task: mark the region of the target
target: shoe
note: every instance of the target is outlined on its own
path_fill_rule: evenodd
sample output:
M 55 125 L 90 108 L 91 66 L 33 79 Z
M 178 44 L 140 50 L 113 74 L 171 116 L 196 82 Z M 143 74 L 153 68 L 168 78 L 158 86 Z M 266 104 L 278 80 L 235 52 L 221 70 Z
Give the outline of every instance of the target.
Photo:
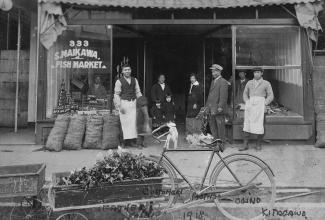
M 256 143 L 256 147 L 254 148 L 258 151 L 260 151 L 262 148 L 261 141 L 262 143 L 262 138 L 260 137 L 258 137 Z
M 244 139 L 244 142 L 242 147 L 238 149 L 240 150 L 238 151 L 245 151 L 249 149 L 248 140 L 246 139 Z
M 273 142 L 271 140 L 267 140 L 263 139 L 263 142 L 269 144 Z
M 239 151 L 245 151 L 249 149 L 249 146 L 247 145 L 242 146 L 240 149 L 239 147 Z
M 139 147 L 137 143 L 135 142 L 137 141 L 132 140 L 130 141 L 130 145 L 132 148 L 136 148 Z
M 261 151 L 262 150 L 262 146 L 260 145 L 258 145 L 254 148 L 258 151 Z

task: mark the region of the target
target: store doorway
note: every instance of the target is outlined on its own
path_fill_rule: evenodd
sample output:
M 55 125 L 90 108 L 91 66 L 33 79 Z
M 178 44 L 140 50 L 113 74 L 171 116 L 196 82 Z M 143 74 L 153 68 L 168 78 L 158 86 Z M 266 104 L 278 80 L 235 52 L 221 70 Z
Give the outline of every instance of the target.
M 157 82 L 157 80 L 160 74 L 164 74 L 166 77 L 166 83 L 170 86 L 174 103 L 176 108 L 176 121 L 179 123 L 184 123 L 186 114 L 186 102 L 189 85 L 189 76 L 192 72 L 202 77 L 203 73 L 202 62 L 202 49 L 201 42 L 198 38 L 187 36 L 174 36 L 172 37 L 159 37 L 150 42 L 149 46 L 152 54 L 151 63 L 152 61 L 152 82 L 150 87 Z

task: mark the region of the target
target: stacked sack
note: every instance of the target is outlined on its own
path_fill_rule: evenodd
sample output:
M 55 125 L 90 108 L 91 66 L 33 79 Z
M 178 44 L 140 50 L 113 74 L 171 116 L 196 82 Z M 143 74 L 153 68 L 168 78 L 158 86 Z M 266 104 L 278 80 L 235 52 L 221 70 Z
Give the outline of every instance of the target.
M 102 144 L 101 149 L 105 149 L 103 150 L 110 149 L 114 149 L 118 148 L 120 135 L 120 120 L 118 114 L 108 114 L 103 116 L 103 123 L 104 121 L 103 128 L 103 133 Z
M 120 142 L 120 135 L 121 135 L 119 114 L 108 114 L 103 116 L 99 115 L 91 115 L 87 116 L 81 115 L 75 115 L 71 116 L 67 115 L 58 115 L 56 119 L 53 127 L 49 135 L 45 148 L 50 151 L 61 151 L 62 149 L 67 150 L 78 150 L 83 148 L 88 149 L 113 149 L 117 148 Z
M 86 117 L 82 115 L 75 115 L 71 117 L 68 129 L 67 134 L 64 140 L 63 147 L 63 149 L 70 150 L 77 150 L 81 149 L 85 132 L 86 126 Z
M 325 112 L 318 112 L 316 118 L 316 122 L 317 140 L 315 146 L 320 148 L 324 148 L 325 146 Z
M 54 127 L 52 129 L 48 137 L 47 142 L 45 148 L 50 151 L 57 151 L 55 152 L 61 151 L 63 147 L 63 143 L 67 133 L 70 119 L 68 115 L 58 115 L 55 121 Z
M 85 139 L 83 144 L 83 148 L 92 149 L 101 149 L 102 136 L 103 128 L 103 117 L 99 115 L 90 115 L 87 117 L 86 130 L 85 135 Z

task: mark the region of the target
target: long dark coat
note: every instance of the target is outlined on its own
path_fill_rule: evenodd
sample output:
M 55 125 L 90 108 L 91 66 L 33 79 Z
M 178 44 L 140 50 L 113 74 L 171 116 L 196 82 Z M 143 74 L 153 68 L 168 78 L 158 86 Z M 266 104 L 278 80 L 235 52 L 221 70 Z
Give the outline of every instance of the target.
M 171 102 L 165 102 L 163 105 L 163 110 L 165 118 L 165 122 L 175 122 L 175 104 L 172 100 Z
M 191 92 L 191 94 L 189 91 L 187 102 L 187 117 L 190 118 L 194 118 L 198 114 L 200 110 L 203 105 L 203 88 L 200 84 L 198 85 L 193 85 Z M 195 110 L 193 107 L 195 103 L 197 106 L 197 108 Z
M 158 99 L 159 101 L 163 103 L 166 99 L 166 96 L 167 94 L 172 95 L 172 93 L 170 87 L 165 82 L 165 89 L 163 90 L 161 86 L 157 83 L 155 84 L 154 84 L 151 90 L 151 99 L 154 104 Z
M 152 127 L 155 128 L 156 128 L 162 125 L 165 121 L 164 111 L 162 107 L 160 108 L 159 108 L 155 105 L 154 104 L 150 110 L 150 112 L 152 116 Z

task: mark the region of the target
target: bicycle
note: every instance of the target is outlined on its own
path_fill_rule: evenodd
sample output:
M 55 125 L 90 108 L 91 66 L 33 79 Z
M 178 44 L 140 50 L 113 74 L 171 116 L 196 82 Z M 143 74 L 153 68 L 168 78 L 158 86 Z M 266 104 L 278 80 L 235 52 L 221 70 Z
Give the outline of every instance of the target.
M 161 156 L 151 156 L 147 159 L 152 161 L 162 168 L 164 177 L 160 191 L 156 192 L 156 202 L 155 207 L 158 207 L 163 213 L 167 214 L 182 208 L 205 202 L 213 201 L 222 214 L 231 220 L 254 219 L 263 219 L 262 208 L 272 209 L 275 203 L 276 191 L 274 175 L 270 167 L 263 161 L 257 157 L 249 154 L 231 154 L 223 158 L 220 153 L 224 151 L 224 143 L 218 139 L 214 140 L 210 143 L 205 142 L 202 148 L 198 149 L 168 149 L 171 136 L 168 131 L 175 124 L 165 124 L 156 129 L 152 132 L 153 138 L 160 142 L 165 142 Z M 172 152 L 211 152 L 207 166 L 202 177 L 199 185 L 194 185 L 181 171 L 167 155 Z M 220 159 L 211 172 L 208 184 L 205 183 L 213 160 L 216 155 Z M 161 131 L 167 128 L 166 132 Z

